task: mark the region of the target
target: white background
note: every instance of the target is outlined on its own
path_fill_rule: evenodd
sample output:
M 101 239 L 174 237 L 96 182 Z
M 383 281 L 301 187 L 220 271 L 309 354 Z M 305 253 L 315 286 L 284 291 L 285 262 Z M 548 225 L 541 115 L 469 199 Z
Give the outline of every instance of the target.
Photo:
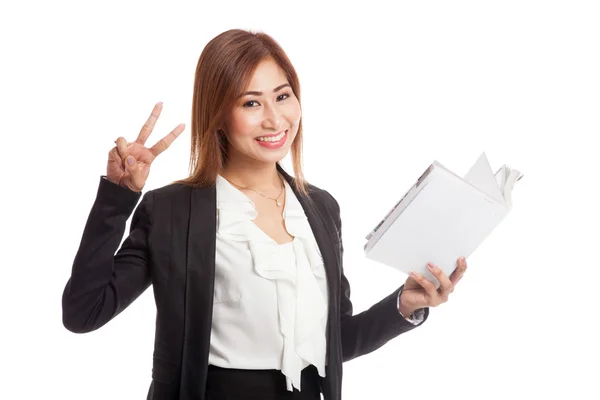
M 150 146 L 181 122 L 188 124 L 185 132 L 154 164 L 145 190 L 157 188 L 188 175 L 189 129 L 194 70 L 201 51 L 210 38 L 233 27 L 263 31 L 273 36 L 285 49 L 300 75 L 305 133 L 305 171 L 308 181 L 331 192 L 341 204 L 346 272 L 352 286 L 356 313 L 369 307 L 405 282 L 405 274 L 363 258 L 364 237 L 434 159 L 462 175 L 484 150 L 495 172 L 504 162 L 526 174 L 515 186 L 513 211 L 469 260 L 469 270 L 448 303 L 433 309 L 426 324 L 395 339 L 375 352 L 344 364 L 344 399 L 459 399 L 600 398 L 598 387 L 598 262 L 599 223 L 597 158 L 600 121 L 600 12 L 596 1 L 471 1 L 371 2 L 308 5 L 303 2 L 96 2 L 6 2 L 0 8 L 1 55 L 0 96 L 2 207 L 2 269 L 0 354 L 2 399 L 143 399 L 151 379 L 155 308 L 151 289 L 147 291 L 121 315 L 96 332 L 76 336 L 61 324 L 61 297 L 109 151 L 118 135 L 133 140 L 156 102 L 164 101 L 163 113 L 149 142 Z M 289 156 L 283 164 L 292 172 Z

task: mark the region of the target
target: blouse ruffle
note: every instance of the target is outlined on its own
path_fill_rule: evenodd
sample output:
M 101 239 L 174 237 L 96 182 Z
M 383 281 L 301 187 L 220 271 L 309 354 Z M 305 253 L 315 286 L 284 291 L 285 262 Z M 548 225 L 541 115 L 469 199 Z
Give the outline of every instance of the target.
M 323 325 L 327 311 L 326 297 L 321 288 L 327 286 L 323 260 L 304 211 L 289 184 L 285 182 L 286 195 L 283 216 L 287 230 L 294 238 L 291 243 L 280 245 L 259 228 L 253 221 L 258 216 L 254 203 L 244 194 L 219 175 L 217 181 L 219 188 L 217 223 L 218 233 L 229 240 L 247 242 L 253 258 L 254 270 L 258 275 L 275 283 L 276 287 L 279 317 L 279 326 L 283 339 L 282 372 L 286 377 L 287 389 L 291 391 L 293 386 L 300 390 L 301 372 L 304 367 L 311 364 L 317 367 L 319 374 L 324 377 L 326 340 Z M 296 265 L 284 265 L 277 256 L 280 246 L 293 245 L 296 261 Z

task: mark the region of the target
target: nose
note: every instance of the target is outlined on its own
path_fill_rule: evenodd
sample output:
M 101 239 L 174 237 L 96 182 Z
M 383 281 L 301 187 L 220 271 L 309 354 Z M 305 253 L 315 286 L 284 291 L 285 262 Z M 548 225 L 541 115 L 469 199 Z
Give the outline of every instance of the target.
M 271 129 L 278 130 L 282 125 L 282 121 L 283 119 L 281 114 L 277 107 L 273 105 L 268 105 L 264 107 L 263 123 L 262 124 L 264 129 Z

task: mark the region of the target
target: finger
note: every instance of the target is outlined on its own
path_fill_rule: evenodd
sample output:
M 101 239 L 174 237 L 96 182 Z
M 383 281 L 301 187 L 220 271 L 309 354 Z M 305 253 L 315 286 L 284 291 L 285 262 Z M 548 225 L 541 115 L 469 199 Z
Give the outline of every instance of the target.
M 181 124 L 176 127 L 166 136 L 157 143 L 150 149 L 152 153 L 155 157 L 157 156 L 167 149 L 178 136 L 182 133 L 185 128 L 185 124 Z
M 461 280 L 467 268 L 467 265 L 465 257 L 460 257 L 457 261 L 457 267 L 452 273 L 450 277 L 451 282 L 455 285 Z
M 140 144 L 144 145 L 146 141 L 152 132 L 157 120 L 160 115 L 162 108 L 163 103 L 159 101 L 154 107 L 148 119 L 143 126 L 136 140 Z
M 411 272 L 410 274 L 413 278 L 425 291 L 431 300 L 432 304 L 430 305 L 437 305 L 440 301 L 439 294 L 435 286 L 432 282 L 425 278 L 421 275 L 415 272 Z
M 440 283 L 440 296 L 443 301 L 447 301 L 449 296 L 453 291 L 453 285 L 449 278 L 443 270 L 437 266 L 429 262 L 428 267 L 430 271 L 437 279 Z
M 141 191 L 145 182 L 141 171 L 137 162 L 133 156 L 129 155 L 125 161 L 125 167 L 131 178 L 131 182 L 133 187 L 130 189 L 137 191 Z
M 117 150 L 120 157 L 121 157 L 122 165 L 124 165 L 126 157 L 128 156 L 127 143 L 127 142 L 124 137 L 120 137 L 116 140 Z
M 109 152 L 108 159 L 108 170 L 106 171 L 113 171 L 115 170 L 124 171 L 124 165 L 118 151 L 117 147 L 113 147 Z

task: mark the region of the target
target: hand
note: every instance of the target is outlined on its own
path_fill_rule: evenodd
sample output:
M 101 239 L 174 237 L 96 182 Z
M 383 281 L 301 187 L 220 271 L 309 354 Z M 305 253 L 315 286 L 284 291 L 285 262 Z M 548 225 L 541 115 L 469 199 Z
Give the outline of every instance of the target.
M 457 266 L 449 278 L 440 268 L 431 264 L 428 265 L 430 271 L 437 279 L 440 283 L 440 288 L 436 289 L 435 284 L 418 273 L 412 272 L 410 277 L 406 281 L 400 299 L 400 312 L 407 317 L 412 314 L 415 310 L 426 307 L 435 307 L 447 301 L 455 286 L 465 273 L 467 267 L 466 258 L 462 257 L 457 260 Z
M 142 128 L 137 138 L 134 142 L 128 143 L 123 137 L 119 137 L 115 142 L 116 146 L 109 151 L 107 167 L 107 179 L 121 186 L 137 192 L 141 192 L 148 177 L 151 164 L 158 155 L 168 148 L 175 139 L 183 132 L 185 125 L 181 124 L 176 127 L 165 137 L 149 149 L 144 146 L 146 141 L 151 133 L 160 114 L 162 109 L 162 103 L 157 103 L 154 107 L 150 116 Z

